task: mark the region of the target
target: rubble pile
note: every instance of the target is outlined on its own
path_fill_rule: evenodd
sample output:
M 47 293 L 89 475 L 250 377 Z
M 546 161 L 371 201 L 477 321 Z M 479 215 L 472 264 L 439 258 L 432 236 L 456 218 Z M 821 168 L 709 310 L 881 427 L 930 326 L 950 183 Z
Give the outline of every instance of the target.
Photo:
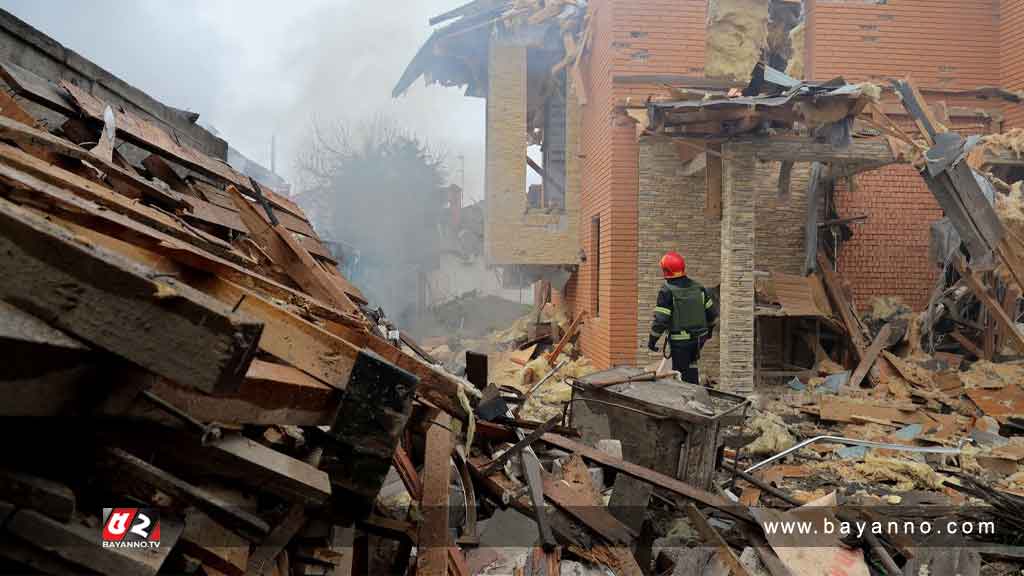
M 0 60 L 4 83 L 0 123 L 0 337 L 9 348 L 0 375 L 3 458 L 0 480 L 0 572 L 9 573 L 144 575 L 158 574 L 322 574 L 350 561 L 355 522 L 372 509 L 414 407 L 419 401 L 465 417 L 480 394 L 462 380 L 434 366 L 415 341 L 397 329 L 342 274 L 295 202 L 190 145 L 151 118 L 105 102 L 87 89 L 66 81 L 58 84 Z

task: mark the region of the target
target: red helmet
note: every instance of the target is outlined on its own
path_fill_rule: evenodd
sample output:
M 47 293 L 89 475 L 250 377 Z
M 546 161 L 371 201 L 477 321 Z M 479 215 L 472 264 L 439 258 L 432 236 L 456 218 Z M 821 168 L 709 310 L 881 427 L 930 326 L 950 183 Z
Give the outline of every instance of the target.
M 660 264 L 665 278 L 675 278 L 685 276 L 685 260 L 679 253 L 672 251 L 665 254 L 661 259 Z

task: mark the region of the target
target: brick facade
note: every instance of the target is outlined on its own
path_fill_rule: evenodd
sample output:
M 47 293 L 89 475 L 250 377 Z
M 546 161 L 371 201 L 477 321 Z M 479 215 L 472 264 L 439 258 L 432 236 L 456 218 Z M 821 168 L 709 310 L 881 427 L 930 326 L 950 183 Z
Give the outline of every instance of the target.
M 1000 82 L 1004 89 L 1018 92 L 1024 90 L 1024 0 L 1000 0 L 999 50 Z M 1017 128 L 1024 127 L 1024 107 L 1008 103 L 1005 107 L 1005 128 Z
M 621 80 L 624 76 L 648 74 L 679 74 L 697 76 L 703 75 L 705 0 L 594 0 L 589 4 L 595 15 L 591 53 L 582 71 L 588 90 L 588 103 L 583 107 L 581 127 L 582 155 L 580 206 L 580 246 L 586 250 L 590 245 L 590 222 L 599 217 L 601 231 L 600 316 L 589 318 L 582 332 L 580 341 L 583 352 L 600 367 L 637 363 L 637 325 L 650 318 L 650 307 L 638 314 L 638 283 L 651 272 L 638 265 L 638 212 L 639 148 L 632 123 L 613 115 L 614 104 L 630 95 L 642 98 L 662 90 L 660 86 L 638 84 Z M 570 281 L 567 291 L 576 311 L 594 312 L 592 259 L 587 259 Z
M 874 297 L 889 295 L 898 297 L 915 310 L 920 310 L 927 306 L 930 290 L 937 277 L 937 272 L 928 261 L 929 225 L 942 216 L 942 210 L 916 170 L 906 165 L 892 165 L 856 176 L 853 190 L 844 182 L 836 183 L 835 200 L 838 212 L 845 216 L 867 215 L 866 221 L 851 226 L 854 236 L 850 241 L 843 243 L 839 253 L 838 266 L 840 272 L 850 284 L 857 309 L 866 309 Z
M 999 0 L 888 0 L 884 2 L 851 2 L 843 0 L 805 0 L 807 19 L 805 69 L 807 78 L 821 81 L 840 76 L 851 82 L 870 80 L 884 82 L 887 78 L 911 75 L 918 85 L 933 88 L 966 89 L 999 85 Z
M 684 251 L 694 277 L 709 285 L 718 284 L 721 222 L 706 222 L 703 215 L 704 175 L 686 176 L 674 144 L 648 140 L 637 143 L 632 127 L 614 118 L 613 105 L 629 96 L 641 99 L 661 92 L 662 86 L 637 84 L 630 75 L 667 74 L 701 77 L 704 67 L 706 0 L 593 0 L 590 9 L 595 11 L 592 50 L 582 71 L 589 98 L 581 113 L 579 246 L 591 251 L 591 222 L 600 219 L 600 274 L 595 274 L 593 258 L 583 262 L 566 287 L 566 299 L 576 311 L 596 311 L 595 296 L 600 300 L 600 315 L 589 319 L 580 338 L 583 351 L 599 366 L 648 362 L 656 358 L 646 351 L 646 337 L 659 279 L 657 260 L 668 247 Z M 889 0 L 884 3 L 806 0 L 805 65 L 807 78 L 823 80 L 842 75 L 849 81 L 873 80 L 883 85 L 886 78 L 910 76 L 925 89 L 966 89 L 1003 84 L 1010 89 L 1024 89 L 1024 58 L 1017 58 L 1024 41 L 1024 0 Z M 937 206 L 918 175 L 908 166 L 895 166 L 858 176 L 854 191 L 840 184 L 835 198 L 842 216 L 868 214 L 868 223 L 854 226 L 856 235 L 839 256 L 839 267 L 854 288 L 856 303 L 862 306 L 873 296 L 892 293 L 919 307 L 935 278 L 926 261 L 929 223 L 938 216 Z M 756 162 L 751 176 L 757 215 L 753 236 L 755 268 L 799 274 L 803 266 L 807 163 L 794 166 L 788 199 L 777 196 L 778 163 Z M 990 119 L 983 116 L 1005 108 L 994 102 L 948 100 L 946 106 L 983 109 L 981 117 L 953 119 L 952 126 L 976 133 L 998 127 L 999 114 Z M 705 371 L 714 375 L 718 343 L 713 340 L 703 359 Z M 1007 127 L 1024 120 L 1024 107 L 1006 110 Z M 693 242 L 701 245 L 699 252 L 687 249 Z
M 527 208 L 525 156 L 526 152 L 527 48 L 499 39 L 492 39 L 489 56 L 489 96 L 487 100 L 487 120 L 485 183 L 486 191 L 485 246 L 487 261 L 491 265 L 522 264 L 549 265 L 575 264 L 578 260 L 579 188 L 578 132 L 579 110 L 577 106 L 569 106 L 566 121 L 566 207 L 564 212 L 549 213 L 544 210 Z

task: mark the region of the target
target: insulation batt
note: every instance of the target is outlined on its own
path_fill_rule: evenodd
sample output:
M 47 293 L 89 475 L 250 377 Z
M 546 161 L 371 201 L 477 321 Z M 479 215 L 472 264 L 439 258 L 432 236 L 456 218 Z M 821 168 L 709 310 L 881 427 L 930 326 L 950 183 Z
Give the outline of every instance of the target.
M 708 20 L 705 59 L 705 73 L 707 77 L 741 80 L 748 80 L 755 65 L 760 59 L 767 40 L 767 31 L 769 16 L 769 0 L 710 0 L 708 6 Z

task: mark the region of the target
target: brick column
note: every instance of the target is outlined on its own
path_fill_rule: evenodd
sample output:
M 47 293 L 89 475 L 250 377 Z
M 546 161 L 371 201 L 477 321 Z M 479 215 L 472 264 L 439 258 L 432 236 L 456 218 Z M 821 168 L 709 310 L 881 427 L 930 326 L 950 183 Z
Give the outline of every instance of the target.
M 723 145 L 722 217 L 721 230 L 720 357 L 720 383 L 725 390 L 742 395 L 753 394 L 754 370 L 754 270 L 756 193 L 754 183 L 756 163 L 753 150 L 749 145 Z
M 521 220 L 526 204 L 525 184 L 526 178 L 525 154 L 526 150 L 526 48 L 494 37 L 489 46 L 489 82 L 486 108 L 485 191 L 486 198 L 485 239 L 485 254 L 488 262 L 515 262 L 514 253 L 521 239 L 519 232 L 522 226 Z

